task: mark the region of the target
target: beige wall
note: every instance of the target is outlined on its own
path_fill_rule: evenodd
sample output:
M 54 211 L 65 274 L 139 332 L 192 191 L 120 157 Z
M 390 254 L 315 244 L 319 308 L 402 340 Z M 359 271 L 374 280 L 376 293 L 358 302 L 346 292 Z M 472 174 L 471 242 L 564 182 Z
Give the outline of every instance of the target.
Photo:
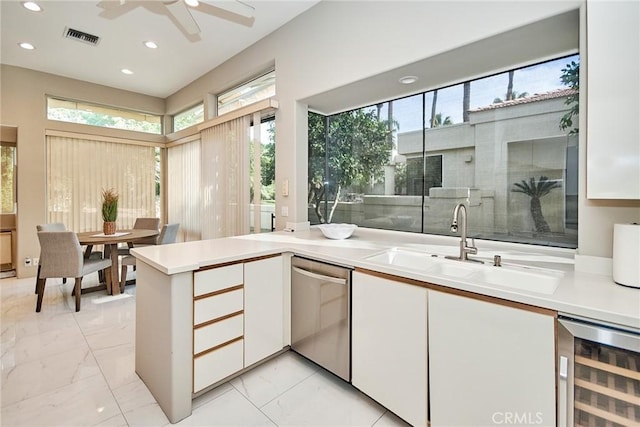
M 285 179 L 289 181 L 289 197 L 284 197 L 277 191 L 277 228 L 284 227 L 285 221 L 298 222 L 307 221 L 306 190 L 307 169 L 306 105 L 300 101 L 328 91 L 333 96 L 346 96 L 348 85 L 459 47 L 572 10 L 581 9 L 584 16 L 584 1 L 551 2 L 525 1 L 503 2 L 322 2 L 282 28 L 167 99 L 169 111 L 189 104 L 188 99 L 202 98 L 202 93 L 215 93 L 216 89 L 233 86 L 243 74 L 253 74 L 265 64 L 276 62 L 277 96 L 281 106 L 275 118 L 278 132 L 276 186 L 280 186 Z M 612 232 L 614 222 L 640 221 L 640 201 L 590 201 L 585 199 L 584 182 L 580 189 L 580 221 L 579 254 L 610 257 L 612 252 Z M 473 77 L 473 64 L 460 61 L 469 70 L 451 69 L 449 74 Z M 536 52 L 536 41 L 534 37 L 527 40 L 517 40 L 521 49 Z M 356 93 L 359 102 L 345 107 L 354 107 L 379 100 Z M 580 42 L 582 55 L 586 52 L 584 22 L 581 22 Z M 284 218 L 279 215 L 282 206 L 288 206 L 289 218 Z M 582 149 L 580 166 L 584 177 L 586 162 Z M 486 57 L 499 57 L 501 51 L 493 49 Z M 583 148 L 586 143 L 583 131 L 580 143 Z M 587 129 L 584 122 L 580 128 Z M 580 101 L 586 102 L 586 95 Z
M 18 130 L 17 155 L 18 179 L 17 259 L 16 261 L 18 277 L 34 276 L 36 272 L 35 267 L 23 267 L 23 260 L 27 257 L 38 257 L 40 248 L 35 231 L 36 225 L 46 221 L 45 182 L 46 178 L 45 161 L 45 133 L 47 129 L 72 131 L 83 133 L 98 133 L 108 136 L 147 140 L 154 142 L 164 141 L 163 137 L 108 129 L 96 129 L 90 127 L 46 120 L 46 96 L 49 95 L 133 109 L 156 114 L 163 114 L 165 109 L 165 101 L 161 99 L 25 69 L 3 65 L 0 71 L 1 102 L 0 107 L 0 122 L 4 125 L 16 126 Z
M 49 94 L 159 113 L 174 113 L 199 101 L 209 102 L 213 94 L 233 86 L 275 64 L 277 75 L 277 96 L 280 106 L 275 118 L 278 131 L 276 183 L 279 189 L 284 180 L 289 180 L 289 197 L 277 193 L 277 227 L 282 228 L 286 221 L 299 222 L 307 220 L 306 191 L 307 167 L 306 104 L 300 101 L 330 91 L 345 95 L 346 91 L 336 89 L 443 53 L 531 23 L 581 7 L 583 2 L 576 0 L 550 2 L 531 1 L 491 2 L 466 1 L 381 2 L 322 2 L 275 32 L 164 100 L 7 66 L 2 66 L 0 123 L 19 127 L 19 225 L 18 260 L 37 255 L 38 245 L 34 230 L 36 224 L 45 220 L 44 131 L 58 124 L 45 120 L 44 95 Z M 640 219 L 640 202 L 592 201 L 584 200 L 584 185 L 582 183 L 580 213 L 580 253 L 597 256 L 611 256 L 611 239 L 613 223 Z M 463 61 L 453 69 L 442 63 L 445 74 L 473 77 L 472 61 Z M 536 40 L 523 40 L 521 44 L 535 52 Z M 289 217 L 284 218 L 279 215 L 282 206 L 288 206 Z M 475 53 L 486 57 L 498 54 L 499 50 Z M 19 267 L 18 276 L 36 274 Z M 378 100 L 361 93 L 363 101 L 374 102 Z M 581 165 L 584 174 L 585 159 L 582 153 Z

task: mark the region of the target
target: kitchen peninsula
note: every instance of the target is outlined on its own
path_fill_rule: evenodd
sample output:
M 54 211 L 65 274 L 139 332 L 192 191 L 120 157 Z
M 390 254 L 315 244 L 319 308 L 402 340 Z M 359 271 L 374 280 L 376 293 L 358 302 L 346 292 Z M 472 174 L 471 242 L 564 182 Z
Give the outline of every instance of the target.
M 423 288 L 430 292 L 432 300 L 448 304 L 448 294 L 491 302 L 487 307 L 516 313 L 533 312 L 550 332 L 547 342 L 550 346 L 539 368 L 546 371 L 539 385 L 550 392 L 541 406 L 546 408 L 546 421 L 555 423 L 555 380 L 554 323 L 558 312 L 640 331 L 640 291 L 615 285 L 610 276 L 589 274 L 573 271 L 573 251 L 493 242 L 480 242 L 478 258 L 491 265 L 494 255 L 500 255 L 503 264 L 561 275 L 557 287 L 552 293 L 491 284 L 455 274 L 459 269 L 439 272 L 421 270 L 419 265 L 401 266 L 376 262 L 378 255 L 397 248 L 424 256 L 456 255 L 458 248 L 456 238 L 359 228 L 349 240 L 326 240 L 316 227 L 307 231 L 283 232 L 137 248 L 132 250 L 137 259 L 136 336 L 136 370 L 173 424 L 190 415 L 192 399 L 226 379 L 287 348 L 290 344 L 290 257 L 294 254 L 355 269 L 354 285 L 360 283 L 361 290 L 382 280 L 392 293 L 395 288 Z M 411 423 L 426 418 L 426 405 L 418 410 L 418 419 L 393 407 L 394 403 L 376 395 L 376 386 L 358 383 L 360 367 L 353 360 L 353 384 Z M 354 321 L 352 332 L 357 339 L 359 324 Z M 439 412 L 432 401 L 432 417 Z M 432 388 L 432 400 L 437 397 Z

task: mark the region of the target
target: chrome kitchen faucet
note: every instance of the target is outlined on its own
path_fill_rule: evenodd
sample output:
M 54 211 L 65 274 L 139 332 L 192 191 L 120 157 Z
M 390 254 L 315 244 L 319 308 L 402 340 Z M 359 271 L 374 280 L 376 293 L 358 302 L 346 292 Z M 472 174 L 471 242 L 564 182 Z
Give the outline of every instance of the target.
M 467 219 L 466 208 L 464 204 L 460 203 L 455 206 L 453 213 L 453 217 L 450 230 L 453 232 L 457 232 L 459 227 L 458 224 L 460 220 L 461 241 L 460 242 L 460 252 L 458 257 L 452 256 L 448 256 L 445 258 L 454 260 L 476 262 L 483 263 L 483 261 L 468 258 L 469 253 L 470 254 L 474 255 L 478 253 L 478 249 L 473 244 L 470 246 L 467 245 Z

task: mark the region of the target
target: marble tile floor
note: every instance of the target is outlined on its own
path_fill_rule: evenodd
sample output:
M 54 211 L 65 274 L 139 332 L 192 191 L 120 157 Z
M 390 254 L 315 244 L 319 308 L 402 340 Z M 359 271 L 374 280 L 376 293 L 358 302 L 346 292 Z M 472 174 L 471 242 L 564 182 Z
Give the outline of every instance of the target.
M 48 280 L 41 313 L 35 313 L 34 278 L 23 279 L 8 278 L 0 280 L 1 328 L 1 402 L 0 425 L 7 427 L 22 426 L 160 426 L 171 425 L 147 388 L 135 373 L 134 349 L 135 337 L 135 286 L 127 286 L 125 297 L 106 297 L 102 291 L 83 295 L 81 311 L 76 313 L 71 295 L 72 281 L 63 285 L 61 280 Z M 193 414 L 176 425 L 198 426 L 407 426 L 403 421 L 352 387 L 293 352 L 287 352 L 195 399 Z M 96 276 L 86 276 L 84 286 L 90 286 L 98 281 Z

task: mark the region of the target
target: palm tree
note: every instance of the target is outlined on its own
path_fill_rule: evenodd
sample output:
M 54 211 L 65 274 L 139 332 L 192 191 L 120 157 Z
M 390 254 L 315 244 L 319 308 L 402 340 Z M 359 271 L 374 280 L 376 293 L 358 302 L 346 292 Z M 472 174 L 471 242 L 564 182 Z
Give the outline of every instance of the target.
M 503 99 L 498 97 L 494 99 L 493 104 L 500 103 L 507 101 L 524 98 L 530 95 L 529 94 L 528 92 L 523 92 L 511 91 L 511 93 L 507 93 L 504 101 Z
M 471 88 L 469 80 L 463 84 L 463 123 L 465 123 L 469 122 L 469 118 L 470 98 L 470 92 Z
M 435 127 L 436 111 L 436 107 L 438 94 L 438 90 L 436 89 L 433 94 L 432 104 L 431 109 L 430 126 L 431 128 Z
M 432 128 L 449 125 L 453 124 L 452 120 L 451 120 L 450 116 L 446 116 L 443 120 L 442 115 L 442 113 L 438 113 L 433 117 L 431 125 Z
M 542 212 L 540 199 L 544 196 L 550 193 L 553 189 L 562 187 L 557 181 L 551 181 L 545 176 L 540 176 L 539 180 L 536 182 L 535 178 L 531 177 L 528 182 L 523 180 L 519 183 L 514 183 L 514 188 L 510 191 L 518 193 L 522 193 L 530 197 L 530 210 L 536 228 L 536 232 L 545 233 L 550 233 L 551 231 L 549 226 L 544 217 Z
M 513 87 L 514 71 L 516 70 L 510 70 L 508 73 L 508 84 L 507 91 L 505 99 L 508 101 L 509 100 L 515 99 L 513 92 Z

